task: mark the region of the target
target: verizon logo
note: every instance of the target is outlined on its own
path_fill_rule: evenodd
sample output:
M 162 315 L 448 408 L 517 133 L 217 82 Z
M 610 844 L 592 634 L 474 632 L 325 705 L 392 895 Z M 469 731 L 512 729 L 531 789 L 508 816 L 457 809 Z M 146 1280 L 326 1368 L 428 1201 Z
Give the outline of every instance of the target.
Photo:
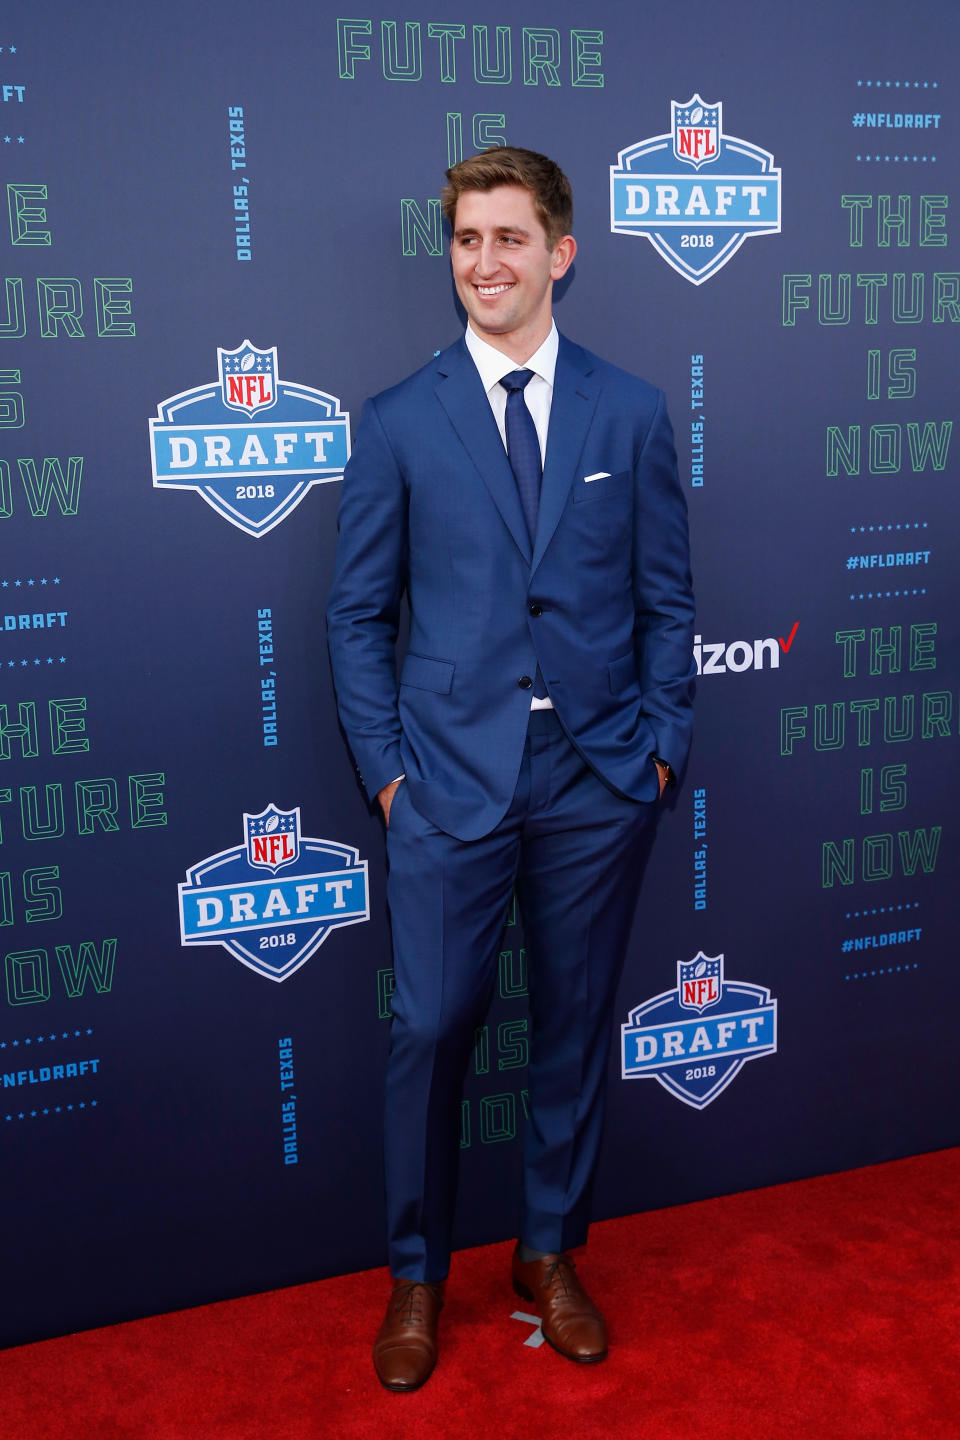
M 693 649 L 699 675 L 731 673 L 743 673 L 750 670 L 773 669 L 779 668 L 781 653 L 788 654 L 796 636 L 799 622 L 795 621 L 788 637 L 770 637 L 762 639 L 703 643 L 701 635 L 695 635 Z

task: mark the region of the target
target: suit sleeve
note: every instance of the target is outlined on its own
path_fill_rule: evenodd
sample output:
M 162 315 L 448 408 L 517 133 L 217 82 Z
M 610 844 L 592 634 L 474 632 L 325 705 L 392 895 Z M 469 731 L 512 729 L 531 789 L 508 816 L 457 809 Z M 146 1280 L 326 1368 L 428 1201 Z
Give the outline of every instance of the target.
M 686 500 L 679 480 L 673 435 L 663 393 L 659 391 L 656 410 L 635 462 L 636 499 L 633 564 L 637 664 L 643 695 L 643 711 L 656 737 L 655 752 L 677 775 L 686 759 L 692 729 L 692 707 L 696 668 L 693 655 L 695 613 L 690 566 Z
M 339 714 L 363 783 L 371 800 L 405 769 L 400 756 L 401 727 L 397 702 L 396 647 L 401 601 L 406 581 L 408 542 L 408 498 L 406 484 L 373 399 L 363 409 L 352 452 L 344 476 L 338 522 L 339 535 L 334 576 L 327 609 L 328 640 Z

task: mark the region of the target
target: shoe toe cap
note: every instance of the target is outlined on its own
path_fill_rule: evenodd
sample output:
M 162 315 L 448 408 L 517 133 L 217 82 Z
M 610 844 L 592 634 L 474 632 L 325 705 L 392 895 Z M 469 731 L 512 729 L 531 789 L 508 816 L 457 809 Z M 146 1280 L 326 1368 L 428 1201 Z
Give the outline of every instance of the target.
M 375 1353 L 374 1362 L 378 1377 L 383 1385 L 393 1390 L 412 1390 L 422 1385 L 432 1372 L 437 1356 L 425 1347 L 404 1345 L 385 1348 Z

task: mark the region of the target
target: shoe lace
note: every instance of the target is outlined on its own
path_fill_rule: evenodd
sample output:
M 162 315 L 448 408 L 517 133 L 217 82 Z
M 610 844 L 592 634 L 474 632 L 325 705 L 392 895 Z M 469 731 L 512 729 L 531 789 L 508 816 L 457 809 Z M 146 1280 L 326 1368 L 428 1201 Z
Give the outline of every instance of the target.
M 395 1310 L 409 1323 L 420 1321 L 422 1317 L 422 1309 L 423 1291 L 429 1292 L 442 1305 L 442 1291 L 439 1285 L 427 1282 L 415 1282 L 411 1281 L 397 1286 L 394 1295 Z
M 554 1289 L 565 1296 L 570 1293 L 567 1274 L 575 1270 L 575 1263 L 572 1258 L 565 1254 L 561 1254 L 548 1265 L 542 1284 L 544 1289 Z

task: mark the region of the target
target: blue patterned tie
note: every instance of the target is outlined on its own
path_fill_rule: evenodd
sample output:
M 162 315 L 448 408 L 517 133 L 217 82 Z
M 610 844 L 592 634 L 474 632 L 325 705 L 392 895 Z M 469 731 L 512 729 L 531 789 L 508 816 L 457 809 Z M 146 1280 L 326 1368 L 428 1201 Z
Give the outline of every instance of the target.
M 515 476 L 531 542 L 535 540 L 542 470 L 540 448 L 536 427 L 524 398 L 524 389 L 535 373 L 527 368 L 511 372 L 502 378 L 500 383 L 507 391 L 505 426 L 508 457 Z
M 509 373 L 499 382 L 507 391 L 505 422 L 508 457 L 515 476 L 531 542 L 535 541 L 542 471 L 540 446 L 535 424 L 524 398 L 524 389 L 535 373 L 527 368 Z M 538 664 L 534 678 L 533 695 L 539 699 L 547 699 L 548 693 Z

